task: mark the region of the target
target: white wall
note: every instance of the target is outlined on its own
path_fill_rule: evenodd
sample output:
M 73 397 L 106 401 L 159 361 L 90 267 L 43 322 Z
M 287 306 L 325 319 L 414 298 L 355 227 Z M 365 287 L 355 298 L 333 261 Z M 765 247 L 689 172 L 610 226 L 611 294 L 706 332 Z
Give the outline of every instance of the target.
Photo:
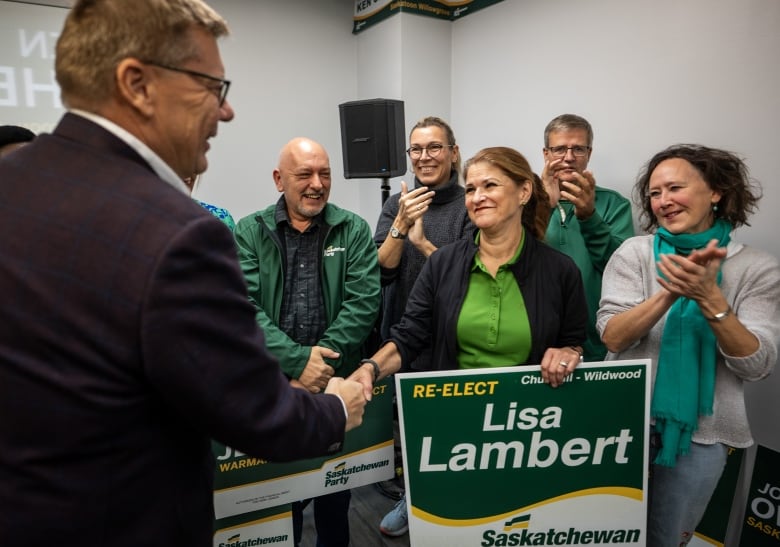
M 780 256 L 780 239 L 774 237 L 773 211 L 780 205 L 780 188 L 775 183 L 776 129 L 780 120 L 780 65 L 775 58 L 780 49 L 780 4 L 774 0 L 663 0 L 637 3 L 618 0 L 598 0 L 586 3 L 567 0 L 507 0 L 458 21 L 453 27 L 452 119 L 467 154 L 489 145 L 512 145 L 525 154 L 538 171 L 542 167 L 543 126 L 555 115 L 566 112 L 580 113 L 591 121 L 596 135 L 591 166 L 599 183 L 629 194 L 640 166 L 664 146 L 680 142 L 694 142 L 730 149 L 745 157 L 753 175 L 764 183 L 765 196 L 761 204 L 761 212 L 752 218 L 753 229 L 740 230 L 739 238 Z
M 335 178 L 331 194 L 332 202 L 359 212 L 362 193 L 369 191 L 363 185 L 343 180 L 338 103 L 356 99 L 356 42 L 351 34 L 352 5 L 342 0 L 311 0 L 307 2 L 258 2 L 254 0 L 213 0 L 210 4 L 227 19 L 232 34 L 220 44 L 228 78 L 233 80 L 229 97 L 237 116 L 230 124 L 223 124 L 210 152 L 210 168 L 203 176 L 196 195 L 202 200 L 225 207 L 238 219 L 275 201 L 279 196 L 273 184 L 272 175 L 281 147 L 294 136 L 308 136 L 322 143 L 329 153 Z
M 450 116 L 451 60 L 451 24 L 447 21 L 402 14 L 390 18 L 356 36 L 358 55 L 357 71 L 358 87 L 358 99 L 383 98 L 402 99 L 404 103 L 405 123 L 405 134 L 407 141 L 410 130 L 418 120 L 426 116 L 435 115 L 449 121 Z M 376 180 L 355 181 L 367 185 L 374 191 L 369 200 L 362 201 L 360 212 L 373 226 L 381 210 L 380 183 Z M 413 176 L 409 170 L 405 175 L 391 179 L 391 193 L 400 192 L 400 181 L 405 179 L 411 188 Z
M 282 146 L 294 136 L 309 136 L 322 143 L 329 152 L 335 177 L 330 200 L 349 209 L 360 211 L 363 194 L 379 203 L 379 190 L 362 182 L 343 181 L 338 103 L 357 99 L 357 42 L 351 33 L 353 5 L 345 0 L 310 0 L 302 2 L 259 2 L 252 0 L 213 0 L 210 4 L 228 20 L 232 34 L 220 42 L 227 78 L 232 80 L 229 100 L 237 113 L 233 122 L 221 125 L 209 155 L 210 168 L 201 178 L 196 194 L 200 199 L 228 208 L 237 220 L 275 201 L 279 196 L 273 184 L 271 174 Z M 38 131 L 51 130 L 63 111 L 59 103 L 51 107 L 56 93 L 39 91 L 33 94 L 37 103 L 29 107 L 25 101 L 24 71 L 29 71 L 36 85 L 53 85 L 53 61 L 54 43 L 67 13 L 67 9 L 0 1 L 0 124 L 21 124 Z M 23 56 L 21 50 L 31 49 L 20 45 L 19 28 L 23 29 L 27 38 L 39 33 L 46 42 L 43 48 L 35 48 Z M 8 99 L 11 83 L 16 97 L 12 105 Z

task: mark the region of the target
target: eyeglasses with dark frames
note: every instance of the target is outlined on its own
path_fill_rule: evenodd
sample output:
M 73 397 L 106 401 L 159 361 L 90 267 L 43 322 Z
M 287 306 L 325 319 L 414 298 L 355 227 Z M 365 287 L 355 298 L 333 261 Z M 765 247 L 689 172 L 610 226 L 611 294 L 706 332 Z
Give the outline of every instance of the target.
M 171 66 L 151 61 L 146 63 L 153 66 L 167 70 L 186 74 L 195 78 L 202 78 L 219 83 L 219 88 L 210 88 L 218 98 L 220 108 L 224 104 L 231 84 L 230 80 L 225 79 L 192 70 Z
M 564 157 L 570 149 L 575 157 L 582 157 L 586 156 L 592 147 L 588 146 L 577 145 L 568 147 L 566 146 L 556 146 L 547 148 L 548 152 L 554 157 Z
M 434 158 L 440 155 L 444 148 L 451 148 L 455 145 L 445 145 L 441 143 L 432 143 L 425 147 L 413 146 L 406 150 L 407 153 L 411 159 L 418 159 L 422 157 L 423 151 L 427 151 L 429 157 Z

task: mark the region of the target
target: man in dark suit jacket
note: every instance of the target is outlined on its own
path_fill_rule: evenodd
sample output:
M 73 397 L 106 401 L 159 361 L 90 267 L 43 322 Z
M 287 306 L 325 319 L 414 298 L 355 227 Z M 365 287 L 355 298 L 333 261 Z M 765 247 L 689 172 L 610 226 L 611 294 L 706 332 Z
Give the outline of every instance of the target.
M 365 400 L 359 384 L 333 378 L 322 396 L 291 387 L 264 345 L 237 261 L 232 233 L 188 196 L 181 179 L 206 168 L 207 139 L 216 135 L 218 122 L 233 119 L 216 39 L 228 31 L 222 18 L 199 0 L 94 0 L 75 3 L 58 41 L 56 71 L 68 112 L 53 133 L 0 160 L 0 404 L 0 546 L 40 545 L 205 547 L 211 545 L 213 510 L 211 437 L 262 459 L 283 460 L 320 455 L 338 449 L 345 431 L 361 423 Z

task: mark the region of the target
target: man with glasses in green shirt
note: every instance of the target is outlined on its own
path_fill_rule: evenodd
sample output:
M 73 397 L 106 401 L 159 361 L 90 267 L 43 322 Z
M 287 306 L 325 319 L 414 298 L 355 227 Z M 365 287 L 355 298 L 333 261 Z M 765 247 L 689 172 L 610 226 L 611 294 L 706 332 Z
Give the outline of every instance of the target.
M 587 299 L 589 321 L 586 341 L 583 347 L 585 361 L 601 361 L 606 355 L 606 349 L 595 327 L 595 319 L 599 304 L 603 271 L 612 254 L 624 240 L 635 235 L 630 201 L 615 191 L 597 186 L 592 172 L 586 169 L 592 152 L 593 132 L 591 125 L 585 118 L 572 114 L 563 114 L 550 121 L 545 129 L 543 154 L 545 162 L 541 177 L 549 196 L 552 210 L 545 238 L 547 244 L 569 255 L 575 262 L 581 271 Z

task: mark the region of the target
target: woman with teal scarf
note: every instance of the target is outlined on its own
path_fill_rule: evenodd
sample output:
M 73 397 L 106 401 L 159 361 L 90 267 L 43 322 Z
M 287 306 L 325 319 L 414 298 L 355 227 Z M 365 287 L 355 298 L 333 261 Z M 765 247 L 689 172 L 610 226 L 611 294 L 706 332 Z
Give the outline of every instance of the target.
M 656 547 L 687 545 L 703 514 L 725 466 L 728 447 L 744 448 L 753 444 L 744 404 L 743 383 L 768 377 L 777 361 L 780 336 L 780 264 L 771 254 L 731 241 L 731 230 L 747 223 L 760 198 L 760 190 L 750 179 L 744 162 L 732 153 L 697 145 L 676 145 L 654 155 L 640 175 L 634 191 L 645 222 L 644 229 L 655 234 L 628 239 L 613 255 L 605 271 L 597 326 L 613 359 L 651 358 L 653 379 L 651 418 L 653 425 L 647 546 Z

